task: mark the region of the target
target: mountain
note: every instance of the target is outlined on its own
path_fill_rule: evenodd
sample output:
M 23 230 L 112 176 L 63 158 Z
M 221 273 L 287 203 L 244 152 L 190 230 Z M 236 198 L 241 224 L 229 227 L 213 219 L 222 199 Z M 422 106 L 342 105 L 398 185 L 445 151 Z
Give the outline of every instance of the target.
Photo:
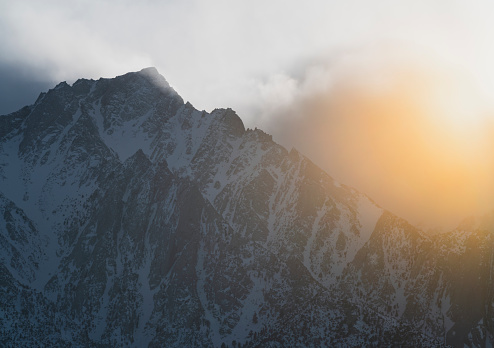
M 288 151 L 259 129 L 247 129 L 232 109 L 216 109 L 208 114 L 185 102 L 153 67 L 111 79 L 79 80 L 71 86 L 63 82 L 40 96 L 34 104 L 0 118 L 0 341 L 2 346 L 85 346 L 104 347 L 127 346 L 229 346 L 238 347 L 333 346 L 491 346 L 494 341 L 494 215 L 466 221 L 453 231 L 430 236 L 375 204 L 370 198 L 336 181 L 294 149 Z

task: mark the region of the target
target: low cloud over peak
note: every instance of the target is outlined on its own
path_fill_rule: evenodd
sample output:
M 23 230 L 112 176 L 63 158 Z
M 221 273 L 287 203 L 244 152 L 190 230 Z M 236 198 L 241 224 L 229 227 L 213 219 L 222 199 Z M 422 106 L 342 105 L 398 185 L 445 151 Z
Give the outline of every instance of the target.
M 412 55 L 385 49 L 351 53 L 308 65 L 304 74 L 283 74 L 275 76 L 259 88 L 266 100 L 260 113 L 268 131 L 273 134 L 275 139 L 288 147 L 296 147 L 338 180 L 351 185 L 367 193 L 383 206 L 417 224 L 452 227 L 465 216 L 480 214 L 494 208 L 494 189 L 490 175 L 494 170 L 494 164 L 491 156 L 493 127 L 483 113 L 487 112 L 481 101 L 470 96 L 471 87 L 463 76 L 420 57 L 411 60 Z M 459 100 L 465 99 L 466 109 L 458 109 Z M 445 104 L 439 100 L 438 94 L 450 102 Z

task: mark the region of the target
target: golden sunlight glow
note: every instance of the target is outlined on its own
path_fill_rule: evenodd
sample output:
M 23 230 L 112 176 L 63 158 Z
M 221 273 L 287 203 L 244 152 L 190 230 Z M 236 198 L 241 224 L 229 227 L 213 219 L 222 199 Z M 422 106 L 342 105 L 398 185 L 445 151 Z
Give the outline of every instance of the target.
M 336 83 L 329 94 L 322 95 L 306 104 L 315 121 L 302 126 L 303 140 L 297 146 L 308 153 L 316 154 L 313 159 L 341 182 L 349 183 L 366 193 L 384 207 L 414 223 L 429 226 L 454 226 L 462 218 L 494 209 L 494 156 L 493 127 L 484 104 L 473 87 L 463 76 L 441 74 L 406 66 L 377 72 L 388 81 L 383 87 L 382 80 L 377 89 L 373 81 L 368 84 L 346 78 Z

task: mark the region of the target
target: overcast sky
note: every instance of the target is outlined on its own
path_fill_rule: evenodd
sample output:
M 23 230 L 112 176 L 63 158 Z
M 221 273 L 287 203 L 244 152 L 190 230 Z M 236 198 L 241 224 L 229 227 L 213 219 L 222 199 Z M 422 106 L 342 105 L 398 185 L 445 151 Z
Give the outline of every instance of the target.
M 327 142 L 324 131 L 317 139 L 314 129 L 303 124 L 323 124 L 314 118 L 329 114 L 311 106 L 325 104 L 341 93 L 342 81 L 351 81 L 352 89 L 360 92 L 345 96 L 352 104 L 360 103 L 361 91 L 366 96 L 390 85 L 406 86 L 409 76 L 412 80 L 428 71 L 443 78 L 431 88 L 436 95 L 453 85 L 461 87 L 441 98 L 449 108 L 444 114 L 462 129 L 471 127 L 472 109 L 494 106 L 494 47 L 492 43 L 494 8 L 492 1 L 472 0 L 308 0 L 304 1 L 284 0 L 170 0 L 166 1 L 94 0 L 0 0 L 0 114 L 7 114 L 34 102 L 40 92 L 45 91 L 62 81 L 72 83 L 79 78 L 112 77 L 154 65 L 184 99 L 190 101 L 196 108 L 210 111 L 217 107 L 232 107 L 249 127 L 260 127 L 273 134 L 275 139 L 288 147 L 295 146 L 339 179 L 368 193 L 389 208 L 399 195 L 412 202 L 394 186 L 361 179 L 372 174 L 382 181 L 383 170 L 360 165 L 369 161 L 364 152 L 350 160 L 348 156 L 337 161 L 336 156 L 351 148 L 373 146 L 355 137 L 352 145 L 335 135 L 335 142 Z M 368 122 L 346 111 L 345 117 L 353 117 L 340 132 L 336 129 L 331 133 L 352 132 L 353 126 Z M 325 127 L 336 126 L 334 106 L 326 106 L 334 114 Z M 405 89 L 420 91 L 423 81 Z M 480 137 L 470 135 L 458 148 Z M 469 184 L 451 181 L 452 188 Z M 469 192 L 471 200 L 479 200 L 475 193 Z M 305 138 L 298 135 L 302 128 L 307 133 Z M 422 162 L 408 164 L 421 169 Z M 445 157 L 440 153 L 429 162 Z M 428 199 L 423 194 L 416 204 Z M 369 109 L 359 108 L 359 116 Z M 387 188 L 388 196 L 379 197 Z M 391 138 L 385 147 L 393 147 Z M 467 154 L 464 158 L 467 164 L 471 156 Z M 406 203 L 401 212 L 406 216 Z M 479 188 L 493 197 L 487 189 Z M 326 146 L 334 151 L 323 151 Z M 455 76 L 452 80 L 443 76 Z M 402 178 L 406 184 L 410 178 Z
M 40 89 L 45 90 L 61 81 L 73 82 L 78 78 L 111 77 L 153 65 L 184 98 L 200 109 L 230 106 L 237 110 L 248 124 L 257 122 L 267 97 L 271 107 L 277 97 L 281 103 L 287 103 L 285 90 L 293 92 L 303 74 L 322 61 L 324 66 L 335 54 L 385 44 L 401 45 L 429 54 L 446 63 L 464 68 L 470 65 L 475 67 L 471 71 L 484 87 L 494 87 L 494 68 L 488 68 L 494 60 L 494 50 L 489 33 L 494 33 L 494 13 L 489 1 L 422 0 L 349 0 L 345 1 L 309 0 L 303 2 L 286 0 L 253 0 L 247 1 L 225 0 L 197 1 L 177 0 L 159 1 L 155 0 L 133 1 L 0 0 L 0 115 L 34 102 Z

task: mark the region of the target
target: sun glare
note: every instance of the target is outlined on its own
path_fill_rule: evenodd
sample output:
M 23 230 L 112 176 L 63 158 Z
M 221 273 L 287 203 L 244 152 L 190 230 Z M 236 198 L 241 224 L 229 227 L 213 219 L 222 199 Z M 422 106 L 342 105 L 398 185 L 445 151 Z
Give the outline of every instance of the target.
M 421 66 L 396 65 L 372 70 L 368 76 L 354 74 L 355 70 L 335 83 L 330 92 L 323 95 L 311 107 L 309 113 L 317 115 L 309 125 L 301 125 L 306 136 L 297 146 L 307 153 L 315 154 L 313 159 L 320 164 L 339 181 L 348 183 L 372 197 L 385 208 L 418 224 L 453 227 L 464 217 L 485 212 L 494 208 L 494 190 L 491 176 L 494 172 L 492 130 L 487 111 L 487 105 L 474 86 L 464 75 L 445 70 L 425 69 Z

